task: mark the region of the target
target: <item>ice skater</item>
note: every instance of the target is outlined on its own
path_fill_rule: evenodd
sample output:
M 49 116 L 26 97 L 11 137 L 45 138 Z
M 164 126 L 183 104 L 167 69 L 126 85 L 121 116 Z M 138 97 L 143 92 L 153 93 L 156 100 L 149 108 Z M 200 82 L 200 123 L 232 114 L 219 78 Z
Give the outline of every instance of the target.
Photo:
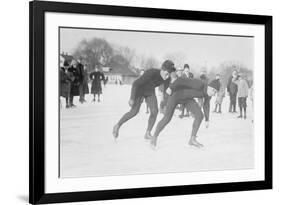
M 124 114 L 119 121 L 113 128 L 113 135 L 116 140 L 120 132 L 119 131 L 120 127 L 126 122 L 138 114 L 141 105 L 144 99 L 149 107 L 150 113 L 149 119 L 148 124 L 145 134 L 145 139 L 149 139 L 151 131 L 155 123 L 158 113 L 158 106 L 157 99 L 155 93 L 155 88 L 163 84 L 164 84 L 167 89 L 169 85 L 170 78 L 169 77 L 171 72 L 175 70 L 173 61 L 167 60 L 162 63 L 161 69 L 148 69 L 146 72 L 133 82 L 131 90 L 131 95 L 129 101 L 129 106 L 131 107 L 130 111 Z
M 170 95 L 167 102 L 166 111 L 162 119 L 158 123 L 155 131 L 153 136 L 151 136 L 151 145 L 154 149 L 157 144 L 157 139 L 160 133 L 171 120 L 174 112 L 177 105 L 181 103 L 185 103 L 189 106 L 190 110 L 194 117 L 192 128 L 191 136 L 189 141 L 189 145 L 195 146 L 199 148 L 204 146 L 197 141 L 197 133 L 200 127 L 200 126 L 205 114 L 206 127 L 210 126 L 209 125 L 210 101 L 211 97 L 215 95 L 215 94 L 220 88 L 220 83 L 216 80 L 211 81 L 208 85 L 204 84 L 201 80 L 197 79 L 185 79 L 179 78 L 173 82 L 167 90 L 167 93 Z M 204 116 L 201 108 L 197 103 L 194 98 L 204 98 L 203 106 Z

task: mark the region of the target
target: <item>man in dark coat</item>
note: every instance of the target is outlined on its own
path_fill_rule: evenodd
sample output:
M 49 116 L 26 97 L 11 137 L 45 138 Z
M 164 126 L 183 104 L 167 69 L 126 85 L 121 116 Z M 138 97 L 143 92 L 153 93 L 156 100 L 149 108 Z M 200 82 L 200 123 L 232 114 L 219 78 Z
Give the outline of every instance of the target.
M 184 64 L 184 69 L 182 74 L 181 77 L 185 79 L 190 79 L 194 77 L 193 73 L 190 72 L 190 68 L 188 64 Z M 181 106 L 180 104 L 181 114 L 178 116 L 181 118 L 185 117 L 189 117 L 190 115 L 189 110 L 189 106 L 188 108 L 187 104 L 182 104 Z M 186 109 L 186 115 L 184 114 L 185 112 Z
M 165 84 L 166 89 L 168 87 L 170 79 L 169 76 L 171 72 L 175 71 L 174 64 L 171 60 L 167 60 L 162 64 L 161 69 L 156 69 L 152 68 L 145 71 L 143 75 L 142 75 L 132 83 L 131 94 L 129 101 L 129 106 L 131 107 L 130 111 L 123 115 L 119 122 L 114 126 L 113 131 L 113 135 L 115 139 L 118 137 L 120 127 L 126 122 L 138 114 L 141 105 L 144 99 L 149 107 L 150 113 L 149 119 L 148 124 L 145 135 L 145 139 L 149 139 L 151 131 L 155 123 L 158 113 L 158 106 L 157 99 L 155 93 L 155 88 L 163 84 Z
M 167 102 L 166 111 L 162 119 L 158 123 L 153 136 L 151 138 L 151 144 L 153 148 L 156 147 L 158 137 L 160 133 L 171 120 L 175 109 L 178 104 L 183 103 L 187 104 L 190 108 L 190 112 L 194 115 L 194 119 L 192 127 L 191 137 L 189 141 L 189 145 L 200 147 L 204 146 L 196 140 L 198 131 L 202 121 L 205 114 L 206 127 L 208 127 L 209 120 L 210 106 L 210 102 L 211 96 L 215 95 L 215 94 L 220 88 L 220 83 L 216 80 L 212 81 L 207 85 L 198 79 L 187 79 L 179 78 L 172 82 L 170 86 L 167 90 L 167 93 L 170 95 Z M 204 100 L 203 107 L 204 115 L 203 114 L 201 109 L 198 104 L 193 98 L 203 98 Z
M 60 81 L 60 96 L 65 98 L 66 106 L 66 108 L 69 108 L 70 106 L 69 102 L 71 87 L 71 83 L 73 79 L 71 75 L 71 73 L 67 72 L 67 70 L 69 66 L 69 65 L 66 61 L 61 65 L 60 69 L 60 73 L 59 77 Z
M 86 85 L 88 88 L 88 85 L 86 84 L 85 83 L 87 76 L 85 71 L 84 66 L 81 62 L 81 58 L 80 60 L 78 60 L 77 66 L 78 74 L 79 90 L 79 102 L 82 103 L 86 102 L 85 97 L 85 91 L 87 91 Z
M 73 77 L 73 81 L 71 83 L 70 100 L 69 105 L 70 103 L 70 107 L 75 107 L 77 106 L 73 104 L 73 100 L 74 96 L 78 96 L 80 95 L 79 90 L 79 86 L 80 76 L 78 68 L 78 65 L 76 60 L 72 60 L 71 65 L 72 66 L 68 69 L 68 73 L 69 71 Z
M 95 70 L 95 71 L 90 74 L 90 78 L 92 81 L 91 92 L 93 95 L 94 96 L 93 101 L 94 103 L 96 100 L 96 95 L 98 95 L 98 102 L 100 102 L 100 96 L 102 93 L 102 88 L 101 81 L 104 81 L 105 79 L 104 75 L 103 73 L 99 71 L 98 67 L 96 65 Z
M 233 77 L 235 80 L 237 77 L 237 72 L 238 71 L 234 70 L 228 80 L 227 86 L 227 90 L 229 94 L 230 99 L 229 112 L 230 112 L 236 113 L 236 102 L 238 89 L 237 84 L 236 85 L 233 81 Z

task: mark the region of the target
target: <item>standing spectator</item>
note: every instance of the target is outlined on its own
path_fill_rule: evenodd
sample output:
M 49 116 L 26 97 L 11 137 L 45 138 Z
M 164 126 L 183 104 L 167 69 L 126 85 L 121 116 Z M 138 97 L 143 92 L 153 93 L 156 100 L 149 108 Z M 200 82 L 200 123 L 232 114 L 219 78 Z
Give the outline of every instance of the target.
M 213 112 L 220 113 L 222 113 L 221 108 L 221 104 L 222 106 L 223 99 L 225 96 L 225 88 L 223 87 L 222 86 L 217 94 L 217 96 L 215 104 L 215 108 Z M 217 110 L 218 108 L 218 112 Z
M 202 70 L 200 74 L 200 79 L 203 83 L 204 85 L 208 85 L 209 78 L 208 80 L 207 76 L 207 72 L 204 70 Z M 198 98 L 198 103 L 201 108 L 203 107 L 204 99 L 202 98 Z
M 77 61 L 73 59 L 71 63 L 71 65 L 69 69 L 68 68 L 68 72 L 73 76 L 73 79 L 71 83 L 70 95 L 69 102 L 69 106 L 72 107 L 76 107 L 76 105 L 74 105 L 73 101 L 75 96 L 79 96 L 80 92 L 79 94 L 79 74 Z
M 194 77 L 193 75 L 194 74 L 190 72 L 190 68 L 188 64 L 184 64 L 184 67 L 181 77 L 185 79 L 190 79 Z M 190 115 L 190 110 L 188 106 L 187 105 L 189 104 L 181 104 L 180 106 L 181 114 L 178 116 L 181 118 L 185 117 L 189 117 Z M 185 115 L 185 111 L 186 109 L 186 113 Z
M 220 76 L 218 73 L 216 76 L 216 80 L 218 80 L 220 87 L 219 91 L 217 92 L 217 96 L 215 104 L 215 108 L 213 112 L 222 113 L 221 110 L 221 106 L 223 99 L 225 96 L 225 90 L 223 86 L 221 86 L 220 77 Z M 217 110 L 218 108 L 218 112 Z
M 85 98 L 85 94 L 89 94 L 89 88 L 88 84 L 89 80 L 88 69 L 88 65 L 86 64 L 84 65 L 83 74 L 83 83 L 82 81 L 83 85 L 83 102 L 86 102 Z
M 236 101 L 238 89 L 237 84 L 235 84 L 232 80 L 237 78 L 237 72 L 235 69 L 232 73 L 232 76 L 230 76 L 228 82 L 227 86 L 227 90 L 229 94 L 230 99 L 229 112 L 231 113 L 233 113 L 231 112 L 236 113 Z
M 78 61 L 77 66 L 78 74 L 79 90 L 79 102 L 82 103 L 86 102 L 85 98 L 84 87 L 85 87 L 84 82 L 86 76 L 85 75 L 84 66 L 81 61 L 81 57 Z
M 102 93 L 102 88 L 101 81 L 104 81 L 105 77 L 104 79 L 104 75 L 103 73 L 99 71 L 98 67 L 96 65 L 94 72 L 93 71 L 90 75 L 90 79 L 92 80 L 91 92 L 93 95 L 94 96 L 93 101 L 94 103 L 96 100 L 96 95 L 98 95 L 98 102 L 100 102 L 100 96 Z
M 193 78 L 194 77 L 193 73 L 190 72 L 190 68 L 188 64 L 184 64 L 183 76 L 185 76 L 187 78 Z
M 72 78 L 70 74 L 67 70 L 69 66 L 69 65 L 65 60 L 65 62 L 61 64 L 60 69 L 60 77 L 59 75 L 60 81 L 60 96 L 65 98 L 66 106 L 66 108 L 69 108 L 70 106 L 69 101 Z
M 183 69 L 182 68 L 178 68 L 176 71 L 176 73 L 178 77 L 182 77 L 183 73 Z
M 252 85 L 249 91 L 249 95 L 252 106 L 252 109 L 254 109 L 254 85 L 252 82 Z M 252 118 L 252 123 L 254 121 Z
M 237 95 L 238 97 L 238 101 L 240 112 L 240 116 L 239 114 L 238 118 L 242 118 L 243 117 L 242 110 L 244 111 L 244 119 L 248 118 L 247 117 L 246 112 L 247 103 L 247 99 L 248 95 L 249 87 L 244 75 L 241 74 L 241 75 L 236 78 L 233 78 L 233 81 L 236 85 L 237 83 L 238 89 Z

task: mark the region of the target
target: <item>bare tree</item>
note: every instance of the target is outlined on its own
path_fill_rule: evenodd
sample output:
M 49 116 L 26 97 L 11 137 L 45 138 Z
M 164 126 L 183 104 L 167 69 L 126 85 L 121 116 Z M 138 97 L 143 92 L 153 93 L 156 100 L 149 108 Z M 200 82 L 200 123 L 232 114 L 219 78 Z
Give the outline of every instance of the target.
M 111 58 L 113 55 L 113 49 L 109 43 L 104 39 L 98 38 L 94 38 L 88 41 L 86 40 L 82 40 L 79 44 L 75 50 L 73 54 L 75 58 L 80 58 L 80 57 L 84 58 L 87 63 L 88 61 L 88 63 L 92 69 L 97 65 L 102 65 L 107 66 L 110 62 Z
M 131 66 L 133 66 L 133 62 L 136 57 L 136 53 L 135 50 L 132 49 L 128 47 L 122 47 L 116 46 L 115 49 L 116 54 L 119 55 L 123 56 L 129 64 Z
M 141 56 L 140 57 L 140 69 L 144 69 L 145 70 L 152 68 L 159 68 L 159 63 L 157 59 L 153 57 L 152 56 L 147 58 L 147 57 L 143 55 Z

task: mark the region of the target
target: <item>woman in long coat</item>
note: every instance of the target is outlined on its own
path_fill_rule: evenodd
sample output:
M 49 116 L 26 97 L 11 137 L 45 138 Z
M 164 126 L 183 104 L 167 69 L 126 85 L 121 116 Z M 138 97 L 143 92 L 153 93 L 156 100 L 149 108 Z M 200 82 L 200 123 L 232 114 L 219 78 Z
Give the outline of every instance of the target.
M 93 71 L 90 75 L 90 79 L 92 80 L 91 91 L 92 95 L 93 93 L 94 99 L 93 97 L 93 102 L 96 101 L 96 94 L 98 97 L 98 102 L 100 102 L 100 96 L 102 93 L 102 88 L 101 81 L 104 81 L 105 79 L 104 74 L 98 70 L 98 69 L 96 66 L 94 73 Z

